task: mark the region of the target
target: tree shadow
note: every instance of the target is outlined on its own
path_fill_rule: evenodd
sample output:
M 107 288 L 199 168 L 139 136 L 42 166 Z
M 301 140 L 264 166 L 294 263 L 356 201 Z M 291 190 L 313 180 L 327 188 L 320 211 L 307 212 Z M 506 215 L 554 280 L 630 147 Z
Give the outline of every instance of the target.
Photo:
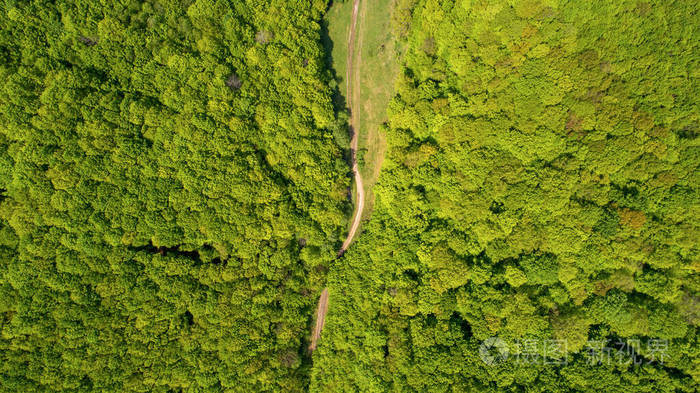
M 340 80 L 333 65 L 332 53 L 334 46 L 334 44 L 330 36 L 328 25 L 329 21 L 324 17 L 321 21 L 321 40 L 324 50 L 324 64 L 327 70 L 329 70 L 330 75 L 333 82 L 331 86 L 332 90 L 332 96 L 333 104 L 336 115 L 340 112 L 349 112 L 346 99 L 340 92 L 339 88 L 341 80 Z M 330 1 L 327 11 L 332 6 L 334 2 Z
M 353 136 L 353 131 L 350 126 L 349 121 L 351 114 L 346 97 L 341 94 L 339 87 L 342 82 L 335 69 L 332 56 L 333 50 L 335 45 L 330 36 L 328 19 L 324 16 L 320 22 L 320 37 L 324 52 L 324 65 L 328 71 L 331 80 L 330 87 L 331 87 L 332 101 L 336 122 L 337 131 L 343 133 L 348 137 L 348 140 L 338 144 L 343 150 L 344 159 L 350 168 L 352 166 L 352 153 L 350 149 L 350 141 Z M 326 15 L 335 2 L 330 0 L 326 10 Z M 352 171 L 348 171 L 348 176 L 352 177 Z

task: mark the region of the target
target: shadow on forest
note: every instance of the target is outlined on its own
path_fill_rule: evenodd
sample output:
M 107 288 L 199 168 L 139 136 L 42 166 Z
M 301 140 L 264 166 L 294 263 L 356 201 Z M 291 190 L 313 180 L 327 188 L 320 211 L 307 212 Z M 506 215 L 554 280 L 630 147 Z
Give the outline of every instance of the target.
M 130 250 L 138 252 L 139 251 L 144 251 L 153 254 L 159 254 L 162 256 L 171 255 L 185 257 L 194 261 L 197 265 L 204 264 L 211 264 L 218 265 L 223 262 L 224 266 L 227 264 L 227 260 L 222 260 L 219 256 L 206 261 L 200 254 L 200 251 L 196 250 L 188 251 L 180 250 L 180 246 L 170 247 L 161 246 L 159 247 L 154 246 L 151 241 L 147 245 L 134 247 L 129 247 Z M 211 252 L 214 249 L 208 245 L 203 245 L 203 251 Z
M 335 69 L 332 55 L 334 47 L 334 43 L 330 36 L 329 29 L 329 22 L 325 17 L 320 20 L 320 37 L 324 52 L 324 60 L 323 64 L 328 71 L 332 82 L 330 86 L 332 93 L 332 99 L 334 111 L 336 119 L 349 119 L 350 111 L 346 98 L 341 93 L 339 88 L 341 80 L 337 74 Z M 312 354 L 308 349 L 311 342 L 310 337 L 306 336 L 302 341 L 300 347 L 296 350 L 302 363 L 298 370 L 310 370 L 313 364 Z M 307 310 L 307 331 L 312 331 L 315 324 L 315 319 L 316 315 L 314 305 Z M 345 159 L 349 166 L 352 166 L 352 153 L 349 146 L 343 146 Z M 347 120 L 343 126 L 349 138 L 353 137 L 353 131 Z M 334 1 L 330 0 L 326 9 L 326 13 L 334 5 Z M 349 171 L 347 175 L 352 176 L 352 171 Z M 304 372 L 308 379 L 309 372 Z M 339 258 L 343 253 L 338 253 Z

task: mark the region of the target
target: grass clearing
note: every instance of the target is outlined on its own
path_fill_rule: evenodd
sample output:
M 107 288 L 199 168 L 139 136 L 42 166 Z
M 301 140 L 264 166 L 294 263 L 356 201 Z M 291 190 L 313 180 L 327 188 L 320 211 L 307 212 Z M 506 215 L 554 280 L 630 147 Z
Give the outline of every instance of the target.
M 325 15 L 323 22 L 328 34 L 323 43 L 329 56 L 330 63 L 338 89 L 340 96 L 335 98 L 341 102 L 336 102 L 338 108 L 347 108 L 348 104 L 347 96 L 346 73 L 347 69 L 348 39 L 352 15 L 352 10 L 353 4 L 352 0 L 342 2 L 335 1 Z
M 373 209 L 374 199 L 373 187 L 378 179 L 386 148 L 386 139 L 381 127 L 387 120 L 387 107 L 394 93 L 394 81 L 399 68 L 400 51 L 393 34 L 391 24 L 391 16 L 394 0 L 363 1 L 358 37 L 359 41 L 358 49 L 360 52 L 357 56 L 361 62 L 359 75 L 362 88 L 360 92 L 360 127 L 358 151 L 361 157 L 360 164 L 360 170 L 364 181 L 366 197 L 366 204 L 363 218 L 369 218 Z
M 387 119 L 386 111 L 394 90 L 394 81 L 399 68 L 400 50 L 392 33 L 391 14 L 395 0 L 362 0 L 359 11 L 354 60 L 354 71 L 359 80 L 359 88 L 355 87 L 355 94 L 359 94 L 357 101 L 360 105 L 354 110 L 359 111 L 358 142 L 358 158 L 365 191 L 365 207 L 362 219 L 368 219 L 372 212 L 374 201 L 373 187 L 378 179 L 386 147 L 386 140 L 381 128 Z M 339 103 L 346 107 L 348 102 L 346 80 L 347 43 L 352 13 L 352 1 L 335 2 L 326 15 L 330 45 L 331 59 L 341 97 Z

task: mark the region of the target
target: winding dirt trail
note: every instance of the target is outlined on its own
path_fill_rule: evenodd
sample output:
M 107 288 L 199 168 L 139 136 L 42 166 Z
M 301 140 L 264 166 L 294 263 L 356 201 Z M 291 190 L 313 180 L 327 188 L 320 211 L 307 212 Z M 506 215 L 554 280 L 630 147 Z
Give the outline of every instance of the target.
M 353 71 L 357 21 L 361 0 L 354 0 L 352 16 L 348 40 L 348 45 L 346 75 L 346 84 L 349 107 L 351 115 L 350 122 L 350 130 L 352 134 L 351 145 L 351 160 L 356 189 L 356 206 L 350 230 L 338 253 L 340 257 L 347 249 L 351 243 L 359 227 L 364 207 L 365 197 L 364 188 L 356 157 L 358 146 L 358 135 L 360 116 L 360 109 L 356 111 L 352 108 L 359 108 L 359 91 L 360 87 L 359 70 L 361 61 L 358 56 L 362 56 L 358 50 L 357 72 Z M 324 288 L 319 299 L 314 330 L 309 347 L 311 353 L 315 350 L 323 328 L 328 307 L 328 300 L 329 296 L 328 289 Z
M 354 56 L 357 19 L 361 0 L 355 0 L 353 8 L 352 19 L 348 41 L 348 51 L 346 73 L 346 84 L 351 116 L 350 127 L 350 132 L 352 133 L 351 146 L 351 151 L 352 169 L 356 185 L 356 208 L 351 227 L 347 236 L 339 252 L 339 256 L 346 251 L 352 241 L 359 226 L 364 206 L 364 188 L 356 157 L 358 146 L 359 116 L 360 110 L 353 110 L 353 108 L 359 108 L 359 93 L 360 81 L 358 77 L 359 69 L 356 75 L 353 71 L 354 63 L 353 65 Z M 358 52 L 358 57 L 362 55 Z M 360 60 L 357 64 L 359 68 Z

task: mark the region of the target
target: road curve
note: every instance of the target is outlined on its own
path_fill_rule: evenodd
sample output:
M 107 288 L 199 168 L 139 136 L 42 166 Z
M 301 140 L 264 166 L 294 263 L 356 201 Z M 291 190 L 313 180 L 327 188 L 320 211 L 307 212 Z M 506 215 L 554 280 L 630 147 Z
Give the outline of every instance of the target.
M 359 114 L 360 110 L 353 110 L 353 108 L 359 108 L 355 99 L 360 97 L 353 87 L 360 84 L 356 83 L 353 68 L 356 29 L 360 0 L 355 0 L 353 9 L 351 26 L 348 41 L 348 51 L 346 73 L 346 84 L 351 116 L 350 123 L 350 132 L 352 133 L 351 146 L 351 153 L 352 169 L 356 186 L 356 207 L 351 227 L 345 240 L 339 252 L 340 255 L 347 250 L 355 235 L 360 223 L 364 206 L 364 188 L 357 160 L 359 122 Z M 354 97 L 356 92 L 359 97 Z
M 359 109 L 355 112 L 352 108 L 358 108 L 356 98 L 359 99 L 359 93 L 355 96 L 356 91 L 353 88 L 355 84 L 359 87 L 359 80 L 355 81 L 356 75 L 353 71 L 354 62 L 355 40 L 358 13 L 361 0 L 354 0 L 352 16 L 348 41 L 348 49 L 346 73 L 346 84 L 348 101 L 351 115 L 350 122 L 350 132 L 352 133 L 351 144 L 351 155 L 352 169 L 355 182 L 356 192 L 356 202 L 355 211 L 349 232 L 338 253 L 340 257 L 347 249 L 351 243 L 359 227 L 364 207 L 364 188 L 356 156 L 358 145 L 359 115 Z M 329 293 L 327 288 L 324 288 L 319 299 L 314 330 L 311 338 L 311 342 L 308 349 L 311 354 L 315 350 L 323 328 L 328 307 L 328 303 Z

